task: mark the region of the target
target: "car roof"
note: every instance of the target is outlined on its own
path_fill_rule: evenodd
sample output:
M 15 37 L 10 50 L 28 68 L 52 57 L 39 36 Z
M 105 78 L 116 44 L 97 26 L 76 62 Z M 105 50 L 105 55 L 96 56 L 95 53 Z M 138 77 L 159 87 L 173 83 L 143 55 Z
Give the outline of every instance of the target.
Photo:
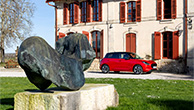
M 110 52 L 106 54 L 117 54 L 130 53 L 134 53 L 132 52 Z

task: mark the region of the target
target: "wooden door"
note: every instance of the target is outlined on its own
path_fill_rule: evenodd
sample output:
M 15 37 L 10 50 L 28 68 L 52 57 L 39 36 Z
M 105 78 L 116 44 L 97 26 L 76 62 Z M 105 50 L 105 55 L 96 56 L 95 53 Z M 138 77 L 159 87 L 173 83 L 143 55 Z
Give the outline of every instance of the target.
M 126 52 L 132 52 L 136 53 L 136 34 L 132 33 L 128 33 L 127 35 L 126 33 Z

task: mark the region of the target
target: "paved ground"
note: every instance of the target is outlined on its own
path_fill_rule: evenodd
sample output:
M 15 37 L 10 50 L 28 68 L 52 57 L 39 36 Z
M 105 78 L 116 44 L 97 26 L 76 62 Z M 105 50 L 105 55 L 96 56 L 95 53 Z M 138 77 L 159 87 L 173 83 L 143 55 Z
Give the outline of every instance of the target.
M 87 71 L 85 72 L 84 73 L 86 78 L 124 78 L 131 79 L 129 78 L 138 79 L 155 79 L 172 80 L 190 80 L 194 81 L 194 77 L 190 75 L 177 74 L 171 73 L 158 73 L 154 72 L 150 74 L 147 74 L 137 75 L 133 73 L 128 73 L 124 72 L 120 73 L 115 73 L 111 72 L 108 74 L 104 74 L 100 71 Z M 0 67 L 0 77 L 26 77 L 26 76 L 24 72 L 21 68 L 7 69 L 6 69 L 2 67 Z

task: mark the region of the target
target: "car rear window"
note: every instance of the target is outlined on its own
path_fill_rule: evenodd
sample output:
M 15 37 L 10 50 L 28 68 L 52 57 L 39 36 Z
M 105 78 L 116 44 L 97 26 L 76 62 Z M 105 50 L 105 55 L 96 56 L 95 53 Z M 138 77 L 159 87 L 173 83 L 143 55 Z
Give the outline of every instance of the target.
M 119 58 L 119 54 L 115 53 L 110 53 L 106 55 L 105 58 Z

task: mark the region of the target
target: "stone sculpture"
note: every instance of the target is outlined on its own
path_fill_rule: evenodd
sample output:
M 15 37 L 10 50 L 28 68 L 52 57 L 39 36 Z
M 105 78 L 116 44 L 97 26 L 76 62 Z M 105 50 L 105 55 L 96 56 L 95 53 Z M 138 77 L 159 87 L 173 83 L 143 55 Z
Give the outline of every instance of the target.
M 90 45 L 86 36 L 82 34 L 76 33 L 78 34 L 72 34 L 63 38 L 59 39 L 56 43 L 56 50 L 55 50 L 43 39 L 39 37 L 31 37 L 25 40 L 21 45 L 18 52 L 18 62 L 22 69 L 23 68 L 27 76 L 31 83 L 32 83 L 41 90 L 43 91 L 51 85 L 51 83 L 54 83 L 55 85 L 64 89 L 73 90 L 77 90 L 81 88 L 84 84 L 85 80 L 83 72 L 84 70 L 88 69 L 95 57 L 95 53 L 93 49 Z

